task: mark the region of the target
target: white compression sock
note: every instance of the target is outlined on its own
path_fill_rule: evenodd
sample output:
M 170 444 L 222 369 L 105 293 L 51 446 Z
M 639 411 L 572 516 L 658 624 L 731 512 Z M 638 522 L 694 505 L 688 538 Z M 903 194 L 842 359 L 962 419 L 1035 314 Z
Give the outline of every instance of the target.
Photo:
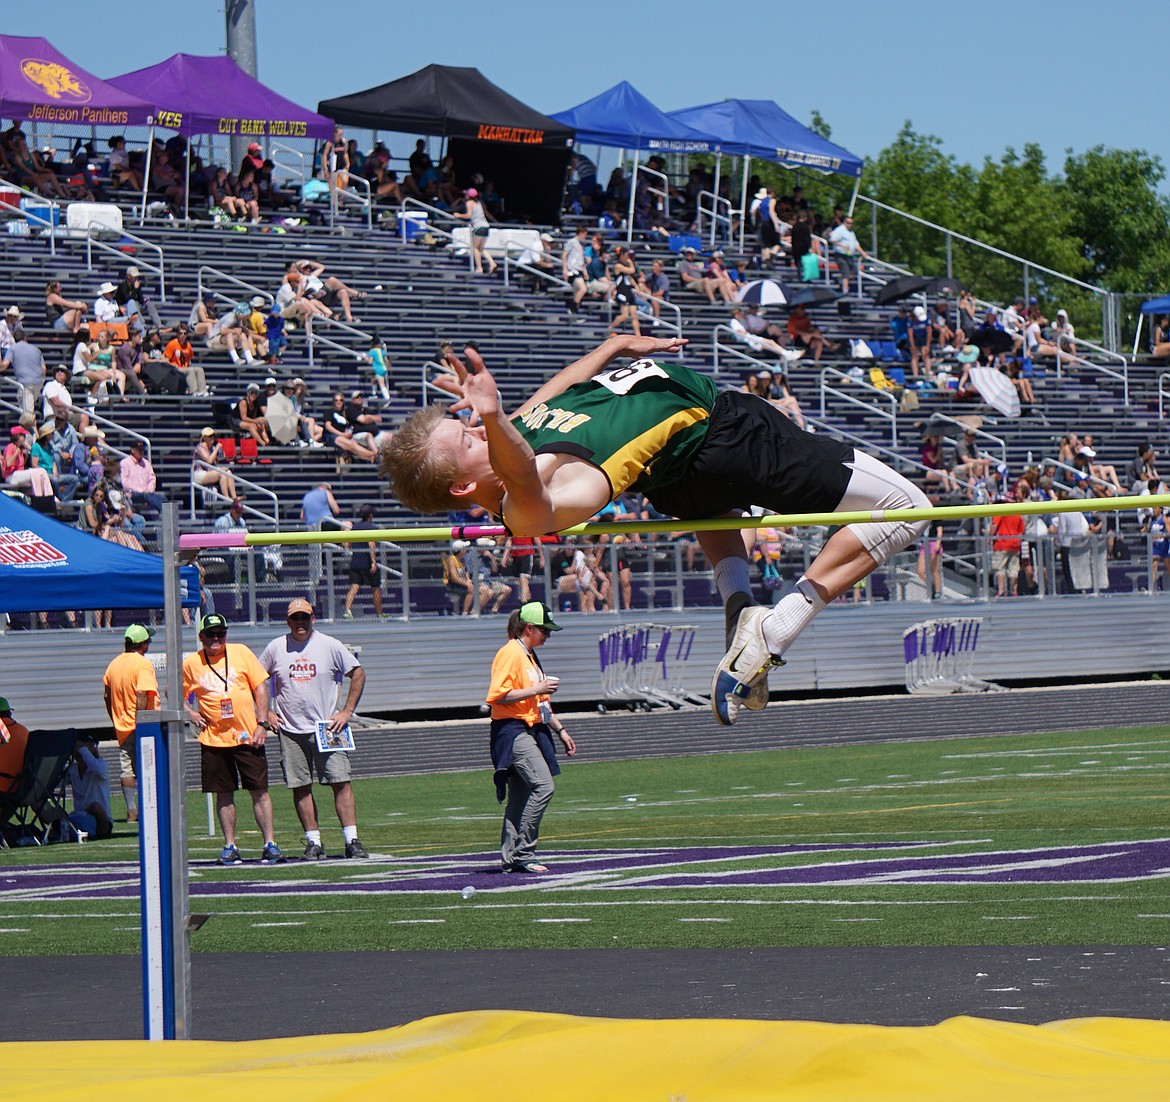
M 715 566 L 713 574 L 721 600 L 726 603 L 734 593 L 751 593 L 751 584 L 747 561 L 734 556 L 720 560 Z
M 320 829 L 305 830 L 305 837 L 307 841 L 317 845 L 321 845 L 321 834 Z
M 762 627 L 765 643 L 772 654 L 782 656 L 813 618 L 826 607 L 826 603 L 811 584 L 803 576 L 797 582 L 793 591 L 780 600 L 764 620 Z

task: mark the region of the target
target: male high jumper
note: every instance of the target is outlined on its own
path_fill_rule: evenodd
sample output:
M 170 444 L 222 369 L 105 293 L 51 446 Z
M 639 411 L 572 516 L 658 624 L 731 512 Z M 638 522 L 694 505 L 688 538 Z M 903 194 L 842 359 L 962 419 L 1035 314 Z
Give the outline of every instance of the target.
M 465 348 L 466 364 L 450 355 L 456 400 L 448 410 L 435 406 L 416 412 L 383 447 L 382 469 L 403 505 L 424 515 L 482 505 L 514 535 L 542 535 L 582 523 L 625 490 L 641 492 L 659 512 L 685 520 L 739 514 L 754 505 L 785 513 L 896 509 L 929 506 L 926 496 L 908 480 L 874 458 L 828 436 L 807 434 L 765 399 L 736 390 L 721 391 L 712 378 L 682 366 L 648 358 L 680 352 L 686 339 L 614 335 L 581 359 L 558 372 L 510 416 L 501 410 L 497 385 L 474 346 Z M 757 711 L 768 703 L 767 677 L 799 634 L 824 607 L 916 539 L 926 523 L 872 522 L 839 528 L 789 594 L 773 607 L 753 606 L 745 545 L 739 531 L 698 532 L 699 543 L 712 565 L 727 619 L 729 646 L 712 679 L 712 709 L 720 724 L 733 725 L 742 706 Z M 631 364 L 611 367 L 621 357 L 635 358 Z M 446 414 L 470 411 L 468 419 Z

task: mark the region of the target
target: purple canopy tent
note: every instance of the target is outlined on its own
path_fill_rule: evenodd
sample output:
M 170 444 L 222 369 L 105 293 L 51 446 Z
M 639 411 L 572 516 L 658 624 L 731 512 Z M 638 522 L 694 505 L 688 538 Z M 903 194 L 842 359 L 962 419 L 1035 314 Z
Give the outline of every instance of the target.
M 326 139 L 332 135 L 333 121 L 283 97 L 242 70 L 231 58 L 224 56 L 198 56 L 179 53 L 156 65 L 112 78 L 110 83 L 123 91 L 157 103 L 156 124 L 185 136 L 214 133 L 260 140 L 265 137 Z
M 153 101 L 99 79 L 78 66 L 58 51 L 44 38 L 0 35 L 0 117 L 58 124 L 117 127 L 150 123 L 154 111 Z

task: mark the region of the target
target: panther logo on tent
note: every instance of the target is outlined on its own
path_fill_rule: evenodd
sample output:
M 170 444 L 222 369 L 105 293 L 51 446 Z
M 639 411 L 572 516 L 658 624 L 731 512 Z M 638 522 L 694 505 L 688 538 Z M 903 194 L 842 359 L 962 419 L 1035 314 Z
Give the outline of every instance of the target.
M 9 566 L 17 568 L 42 568 L 67 563 L 67 555 L 51 544 L 35 532 L 30 530 L 18 531 L 7 529 L 0 529 L 0 566 Z
M 91 90 L 70 69 L 56 62 L 51 62 L 33 58 L 23 60 L 21 67 L 21 71 L 25 78 L 40 88 L 53 100 L 67 100 L 81 103 L 88 102 L 91 98 Z

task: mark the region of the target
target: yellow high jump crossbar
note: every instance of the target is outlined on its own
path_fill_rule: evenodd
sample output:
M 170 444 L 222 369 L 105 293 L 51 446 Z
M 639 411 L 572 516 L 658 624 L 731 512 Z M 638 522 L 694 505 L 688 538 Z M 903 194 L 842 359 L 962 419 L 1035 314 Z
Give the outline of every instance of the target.
M 726 517 L 695 520 L 589 521 L 564 529 L 559 535 L 576 535 L 652 533 L 667 531 L 707 531 L 763 528 L 831 526 L 877 522 L 956 520 L 982 517 L 1121 510 L 1170 506 L 1170 493 L 1106 498 L 983 504 L 884 510 Z M 361 530 L 338 530 L 285 533 L 215 532 L 186 534 L 179 537 L 179 551 L 278 545 L 289 546 L 337 543 L 391 542 L 429 542 L 509 535 L 501 524 L 474 524 Z

